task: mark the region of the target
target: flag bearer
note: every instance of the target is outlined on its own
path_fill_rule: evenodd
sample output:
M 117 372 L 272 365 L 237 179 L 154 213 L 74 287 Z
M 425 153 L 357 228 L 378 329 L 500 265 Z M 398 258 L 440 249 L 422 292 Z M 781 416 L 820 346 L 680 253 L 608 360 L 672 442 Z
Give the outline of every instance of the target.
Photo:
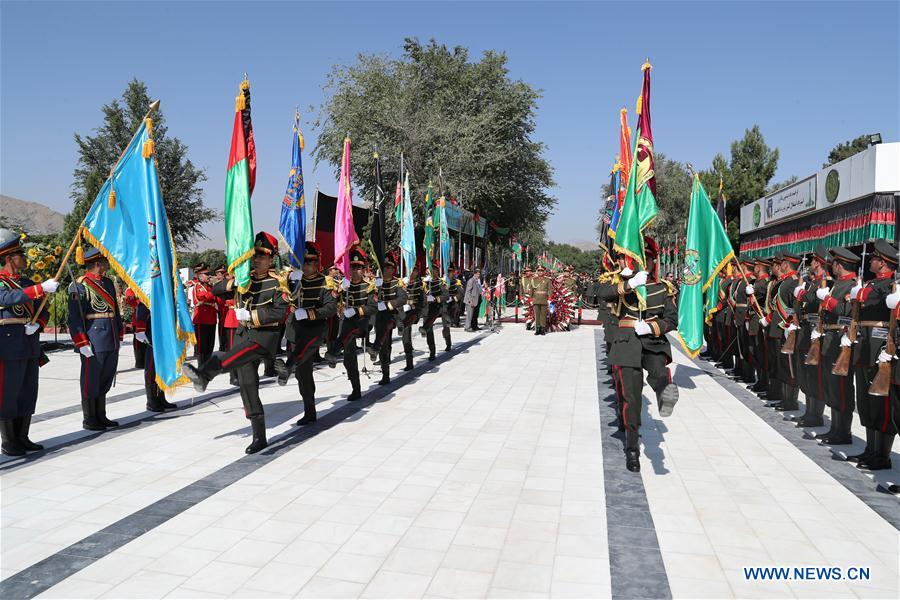
M 435 321 L 440 317 L 442 324 L 442 335 L 445 342 L 445 351 L 450 351 L 452 348 L 451 344 L 449 315 L 447 306 L 449 299 L 448 287 L 439 274 L 439 266 L 436 261 L 432 263 L 431 274 L 424 279 L 426 286 L 426 306 L 423 318 L 423 325 L 421 329 L 426 337 L 429 352 L 428 361 L 435 361 L 436 346 L 433 329 Z
M 361 389 L 358 365 L 356 339 L 366 335 L 370 315 L 377 313 L 377 302 L 375 298 L 376 287 L 373 281 L 366 280 L 363 275 L 367 262 L 367 256 L 360 246 L 356 245 L 349 250 L 350 266 L 350 274 L 341 283 L 342 295 L 343 315 L 338 336 L 344 352 L 343 363 L 353 390 L 346 400 L 356 401 L 361 399 Z
M 406 304 L 407 295 L 402 282 L 396 275 L 396 268 L 400 261 L 397 252 L 391 252 L 385 256 L 382 272 L 383 278 L 376 280 L 377 291 L 378 311 L 375 316 L 375 338 L 370 351 L 371 356 L 378 358 L 382 373 L 382 377 L 378 384 L 387 385 L 390 381 L 390 369 L 392 333 L 397 324 L 403 317 L 402 307 Z

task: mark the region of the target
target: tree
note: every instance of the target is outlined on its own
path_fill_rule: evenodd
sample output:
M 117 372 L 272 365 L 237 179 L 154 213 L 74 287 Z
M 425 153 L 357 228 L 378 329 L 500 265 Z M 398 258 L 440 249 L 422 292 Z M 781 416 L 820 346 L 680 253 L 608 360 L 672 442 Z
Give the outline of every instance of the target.
M 192 267 L 200 263 L 206 264 L 213 272 L 216 268 L 227 266 L 226 254 L 224 250 L 216 249 L 209 249 L 198 252 L 179 252 L 178 257 L 179 267 Z
M 779 154 L 778 148 L 770 149 L 766 144 L 758 125 L 754 125 L 751 129 L 746 130 L 744 137 L 731 143 L 731 158 L 729 167 L 727 171 L 726 192 L 729 201 L 735 202 L 737 207 L 750 203 L 764 196 L 769 182 L 777 169 Z
M 532 139 L 535 127 L 534 117 L 540 93 L 525 82 L 509 79 L 505 54 L 487 50 L 479 61 L 471 62 L 467 48 L 457 46 L 452 49 L 433 40 L 425 46 L 414 38 L 406 38 L 402 58 L 360 54 L 355 64 L 334 66 L 324 87 L 326 98 L 313 125 L 321 130 L 313 156 L 316 160 L 331 163 L 338 172 L 342 154 L 342 139 L 349 133 L 353 140 L 352 178 L 359 198 L 374 199 L 375 189 L 373 152 L 378 148 L 381 158 L 383 180 L 390 198 L 398 177 L 401 151 L 410 176 L 411 189 L 416 200 L 422 197 L 429 181 L 433 181 L 436 193 L 456 197 L 463 206 L 515 232 L 542 226 L 555 202 L 547 191 L 553 184 L 552 169 L 543 155 L 545 145 Z M 413 201 L 417 224 L 423 221 L 422 201 Z M 397 228 L 392 218 L 388 218 L 388 238 L 397 239 Z
M 71 196 L 74 202 L 73 210 L 64 218 L 63 243 L 68 243 L 74 235 L 119 157 L 138 128 L 149 107 L 151 100 L 145 84 L 134 78 L 128 85 L 120 100 L 114 100 L 101 108 L 105 119 L 94 136 L 77 134 L 73 136 L 78 147 L 79 157 L 74 173 Z M 217 212 L 202 205 L 203 193 L 200 184 L 206 180 L 206 174 L 187 158 L 187 147 L 177 138 L 168 137 L 163 113 L 160 109 L 153 117 L 153 130 L 156 160 L 161 189 L 172 234 L 176 246 L 183 247 L 199 237 L 206 237 L 201 228 L 203 224 L 218 217 Z
M 795 183 L 799 180 L 799 176 L 793 175 L 787 179 L 771 184 L 767 187 L 766 194 L 770 194 L 781 189 L 789 186 Z
M 837 145 L 828 153 L 828 162 L 823 163 L 823 168 L 827 167 L 852 156 L 864 150 L 869 147 L 870 135 L 861 135 L 851 140 Z

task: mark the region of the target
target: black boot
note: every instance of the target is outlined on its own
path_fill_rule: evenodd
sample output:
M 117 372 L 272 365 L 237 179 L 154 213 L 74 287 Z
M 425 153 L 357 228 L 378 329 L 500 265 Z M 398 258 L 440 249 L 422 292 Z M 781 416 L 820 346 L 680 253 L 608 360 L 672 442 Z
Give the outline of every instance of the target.
M 361 391 L 359 386 L 356 383 L 353 387 L 351 394 L 347 397 L 347 401 L 351 402 L 361 400 Z
M 856 455 L 849 456 L 845 459 L 850 462 L 860 462 L 875 455 L 876 450 L 875 447 L 875 435 L 876 433 L 874 429 L 867 427 L 866 430 L 866 446 L 863 452 Z
M 679 394 L 677 386 L 673 383 L 668 383 L 663 389 L 657 397 L 659 413 L 661 417 L 666 417 L 671 416 L 673 409 L 679 398 Z
M 445 343 L 445 352 L 448 352 L 452 350 L 452 345 L 451 341 L 450 328 L 444 328 L 442 332 Z
M 640 468 L 639 455 L 640 457 L 639 438 L 639 433 L 636 431 L 629 431 L 631 430 L 625 432 L 626 438 L 625 444 L 626 466 L 627 469 L 632 472 L 639 472 Z
M 277 375 L 277 382 L 279 386 L 284 386 L 287 384 L 290 374 L 285 361 L 280 358 L 276 358 L 274 362 L 274 368 Z
M 105 426 L 100 423 L 97 419 L 95 403 L 91 400 L 82 398 L 83 424 L 83 429 L 94 431 L 105 431 Z
M 265 421 L 265 416 L 259 416 L 250 418 L 252 433 L 252 442 L 245 450 L 245 454 L 252 454 L 264 449 L 267 445 Z
M 182 374 L 192 382 L 196 391 L 200 393 L 205 392 L 209 382 L 200 372 L 196 367 L 185 362 L 182 366 Z
M 874 438 L 874 452 L 872 456 L 861 460 L 857 463 L 858 468 L 865 469 L 872 471 L 890 469 L 891 467 L 890 453 L 895 435 L 881 432 L 876 430 Z
M 830 412 L 830 426 L 828 432 L 815 434 L 814 439 L 823 440 L 830 437 L 834 434 L 836 425 L 836 419 L 840 418 L 837 415 L 839 414 L 837 410 L 831 407 Z
M 382 385 L 388 385 L 390 382 L 390 375 L 389 370 L 386 365 L 381 365 L 383 366 L 382 371 L 382 377 L 377 384 Z
M 406 357 L 406 365 L 403 370 L 406 371 L 412 371 L 414 367 L 413 364 L 413 358 L 411 354 L 407 354 Z
M 105 395 L 98 398 L 96 402 L 96 410 L 95 412 L 98 423 L 99 423 L 108 428 L 113 427 L 119 427 L 119 422 L 108 419 L 106 413 L 106 399 Z M 165 402 L 164 395 L 163 396 L 163 402 Z M 170 406 L 175 407 L 175 404 Z
M 541 335 L 541 328 L 536 326 L 534 335 Z
M 824 404 L 821 400 L 807 395 L 806 402 L 806 411 L 803 417 L 798 422 L 798 427 L 820 427 L 824 425 L 824 421 L 822 415 L 824 408 Z
M 0 451 L 3 455 L 12 456 L 23 456 L 26 452 L 22 446 L 18 438 L 13 419 L 2 419 L 0 422 L 0 439 L 2 439 L 2 444 L 0 444 Z
M 844 413 L 838 412 L 837 417 L 834 421 L 835 425 L 834 433 L 823 441 L 830 445 L 847 445 L 852 444 L 852 436 L 851 431 L 853 416 L 853 412 Z
M 28 415 L 26 416 L 18 417 L 15 421 L 18 441 L 22 448 L 27 451 L 36 451 L 43 450 L 45 446 L 32 442 L 29 438 L 29 433 L 32 416 Z

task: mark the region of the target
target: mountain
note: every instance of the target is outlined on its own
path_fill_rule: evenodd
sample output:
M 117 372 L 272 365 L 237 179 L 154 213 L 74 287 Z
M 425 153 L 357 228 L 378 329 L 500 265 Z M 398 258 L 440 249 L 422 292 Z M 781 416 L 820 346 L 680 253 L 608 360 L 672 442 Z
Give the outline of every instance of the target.
M 587 252 L 597 250 L 598 246 L 597 241 L 578 241 L 574 242 L 570 242 L 570 244 L 583 251 Z
M 20 230 L 32 235 L 56 234 L 63 230 L 64 215 L 53 210 L 39 203 L 27 201 L 4 195 L 0 195 L 0 221 L 5 226 Z

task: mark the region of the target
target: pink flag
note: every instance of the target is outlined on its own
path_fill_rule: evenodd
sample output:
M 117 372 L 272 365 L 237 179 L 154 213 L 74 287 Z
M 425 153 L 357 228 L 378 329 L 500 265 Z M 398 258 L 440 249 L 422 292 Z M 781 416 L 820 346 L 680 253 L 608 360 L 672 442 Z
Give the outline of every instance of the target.
M 344 147 L 335 219 L 334 234 L 334 245 L 335 265 L 343 272 L 345 276 L 349 276 L 349 248 L 359 240 L 354 227 L 352 211 L 352 194 L 350 174 L 350 137 L 344 139 Z

